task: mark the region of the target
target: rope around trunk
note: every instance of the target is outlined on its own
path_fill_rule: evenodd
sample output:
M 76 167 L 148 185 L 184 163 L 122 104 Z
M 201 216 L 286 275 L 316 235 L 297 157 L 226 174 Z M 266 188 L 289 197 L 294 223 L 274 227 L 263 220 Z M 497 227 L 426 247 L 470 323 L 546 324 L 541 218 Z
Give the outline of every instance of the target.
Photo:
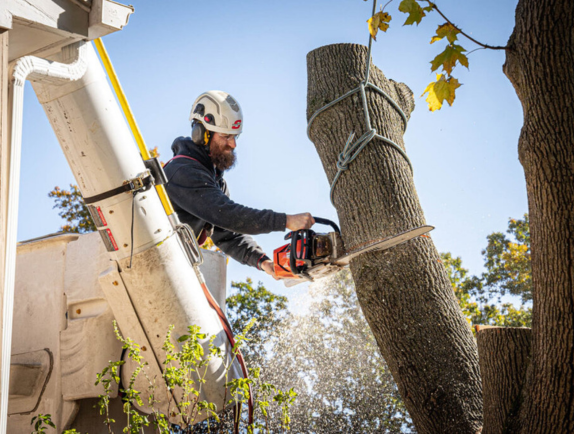
M 373 38 L 371 34 L 369 38 L 365 79 L 360 83 L 358 87 L 350 91 L 319 109 L 312 115 L 308 123 L 307 130 L 307 136 L 311 141 L 310 132 L 311 126 L 316 117 L 323 112 L 355 93 L 360 92 L 367 131 L 354 142 L 355 132 L 351 132 L 346 142 L 342 152 L 338 155 L 337 168 L 338 170 L 331 184 L 330 191 L 330 199 L 333 206 L 335 206 L 333 196 L 336 183 L 343 172 L 347 170 L 350 163 L 356 159 L 361 151 L 375 138 L 379 139 L 396 150 L 406 161 L 413 173 L 413 168 L 409 158 L 400 146 L 388 138 L 378 134 L 376 129 L 371 126 L 369 111 L 367 104 L 366 89 L 371 89 L 382 95 L 395 109 L 401 117 L 404 125 L 403 134 L 406 130 L 407 124 L 407 117 L 397 103 L 385 92 L 374 84 L 369 82 L 372 45 Z M 376 0 L 374 0 L 372 15 L 375 15 L 376 5 Z

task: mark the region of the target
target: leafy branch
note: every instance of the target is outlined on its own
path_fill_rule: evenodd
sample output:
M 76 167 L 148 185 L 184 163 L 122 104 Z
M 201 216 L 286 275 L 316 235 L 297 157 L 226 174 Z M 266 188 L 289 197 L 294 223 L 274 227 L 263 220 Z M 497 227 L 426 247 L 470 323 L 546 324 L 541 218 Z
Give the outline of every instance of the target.
M 161 379 L 167 387 L 167 397 L 163 403 L 155 397 L 156 382 L 148 376 L 148 365 L 142 354 L 142 347 L 129 338 L 123 338 L 114 320 L 114 330 L 116 337 L 123 345 L 127 359 L 132 360 L 134 368 L 127 385 L 122 386 L 120 370 L 126 368 L 126 361 L 111 361 L 96 377 L 96 385 L 102 385 L 104 391 L 99 397 L 99 409 L 109 434 L 114 434 L 113 425 L 117 422 L 110 417 L 110 401 L 115 391 L 119 388 L 126 418 L 124 433 L 139 434 L 152 424 L 159 434 L 196 432 L 198 420 L 203 420 L 207 433 L 213 432 L 211 424 L 217 422 L 219 433 L 226 426 L 224 419 L 230 412 L 221 411 L 232 406 L 236 407 L 237 426 L 244 422 L 247 433 L 262 432 L 271 433 L 269 426 L 269 403 L 275 403 L 279 417 L 279 425 L 284 432 L 288 431 L 290 420 L 289 409 L 294 403 L 297 395 L 292 388 L 284 392 L 272 384 L 262 383 L 259 376 L 260 368 L 251 369 L 252 378 L 229 379 L 230 371 L 242 347 L 250 340 L 247 335 L 256 322 L 253 318 L 235 338 L 235 344 L 229 354 L 215 344 L 216 337 L 202 333 L 198 326 L 189 326 L 186 333 L 176 338 L 172 335 L 174 327 L 169 328 L 162 347 L 165 355 L 163 373 Z M 214 359 L 220 359 L 225 369 L 225 390 L 221 409 L 214 403 L 200 399 L 210 363 Z M 40 414 L 32 418 L 33 434 L 46 434 L 47 427 L 56 428 L 49 415 Z M 241 406 L 250 399 L 252 392 L 257 418 L 251 423 L 245 423 L 245 412 L 241 412 Z M 142 393 L 135 389 L 137 379 L 143 374 L 148 385 L 147 404 L 142 398 Z M 144 415 L 138 409 L 149 408 L 150 416 Z M 81 434 L 72 429 L 63 434 Z
M 431 39 L 431 44 L 446 38 L 447 42 L 445 49 L 430 62 L 432 73 L 442 67 L 442 73 L 436 73 L 436 81 L 431 82 L 425 89 L 421 97 L 427 95 L 426 99 L 430 111 L 440 110 L 445 101 L 450 105 L 454 103 L 456 89 L 461 86 L 458 80 L 451 75 L 455 65 L 460 64 L 468 68 L 469 64 L 466 50 L 460 45 L 456 43 L 460 34 L 484 49 L 507 50 L 507 46 L 494 46 L 482 43 L 473 38 L 458 27 L 430 0 L 401 0 L 398 10 L 408 15 L 403 25 L 419 24 L 428 13 L 435 11 L 447 22 L 438 26 L 436 33 Z M 391 0 L 367 21 L 370 34 L 375 41 L 379 30 L 387 32 L 392 16 L 384 10 Z

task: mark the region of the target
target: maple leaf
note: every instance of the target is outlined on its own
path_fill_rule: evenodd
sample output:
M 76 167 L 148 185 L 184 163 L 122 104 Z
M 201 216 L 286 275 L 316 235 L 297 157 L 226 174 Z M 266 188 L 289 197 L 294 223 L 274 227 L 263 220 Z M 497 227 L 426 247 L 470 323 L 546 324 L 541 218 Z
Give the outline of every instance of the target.
M 411 25 L 415 23 L 418 25 L 421 21 L 424 16 L 426 16 L 425 11 L 430 8 L 431 11 L 432 9 L 431 5 L 424 10 L 416 0 L 402 0 L 399 6 L 399 11 L 409 14 L 409 15 L 403 25 Z
M 392 18 L 387 12 L 380 11 L 374 15 L 367 21 L 370 34 L 376 42 L 376 36 L 379 30 L 385 32 L 389 27 L 389 23 Z
M 436 34 L 431 40 L 431 44 L 435 42 L 439 41 L 445 37 L 446 37 L 449 43 L 452 44 L 457 40 L 457 35 L 461 32 L 455 26 L 449 23 L 441 24 L 437 29 Z
M 462 52 L 466 51 L 462 46 L 454 44 L 449 44 L 444 51 L 435 57 L 431 62 L 431 71 L 435 71 L 442 66 L 445 72 L 449 75 L 451 74 L 452 70 L 455 66 L 457 61 L 464 66 L 468 68 L 468 57 Z
M 441 109 L 443 102 L 446 100 L 451 107 L 455 98 L 455 90 L 461 86 L 457 79 L 453 77 L 446 79 L 444 74 L 437 74 L 437 81 L 429 84 L 426 88 L 421 97 L 428 93 L 426 100 L 431 112 Z

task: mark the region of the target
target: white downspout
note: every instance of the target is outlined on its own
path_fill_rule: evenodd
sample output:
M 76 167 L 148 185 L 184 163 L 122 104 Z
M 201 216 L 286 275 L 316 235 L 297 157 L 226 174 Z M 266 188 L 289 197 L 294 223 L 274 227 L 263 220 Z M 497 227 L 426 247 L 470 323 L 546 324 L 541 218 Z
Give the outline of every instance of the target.
M 78 80 L 83 76 L 87 69 L 87 45 L 83 42 L 78 42 L 62 49 L 69 51 L 69 58 L 73 59 L 73 63 L 65 64 L 51 61 L 31 56 L 26 56 L 12 62 L 10 70 L 13 82 L 9 89 L 9 98 L 12 102 L 11 117 L 11 133 L 7 212 L 7 228 L 5 248 L 5 264 L 3 288 L 2 345 L 1 353 L 0 404 L 0 434 L 6 434 L 7 427 L 10 372 L 12 328 L 14 296 L 19 192 L 24 88 L 26 79 L 33 81 L 44 81 L 56 85 Z

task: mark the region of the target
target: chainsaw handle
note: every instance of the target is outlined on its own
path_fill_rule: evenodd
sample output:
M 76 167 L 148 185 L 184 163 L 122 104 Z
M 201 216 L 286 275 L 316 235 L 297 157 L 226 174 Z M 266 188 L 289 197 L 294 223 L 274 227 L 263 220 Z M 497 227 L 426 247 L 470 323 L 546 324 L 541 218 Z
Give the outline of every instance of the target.
M 299 237 L 297 232 L 291 232 L 292 236 L 291 235 L 290 257 L 289 255 L 290 266 L 291 272 L 296 276 L 300 274 L 299 269 L 298 271 L 296 263 L 297 257 L 296 258 L 297 246 L 297 242 Z
M 308 259 L 310 250 L 312 247 L 312 240 L 315 233 L 309 229 L 304 229 L 291 232 L 291 238 L 289 264 L 290 264 L 291 272 L 295 275 L 303 275 L 307 265 L 297 266 L 297 261 L 303 261 L 306 263 L 310 261 Z M 298 248 L 298 242 L 300 242 L 300 251 Z
M 331 226 L 338 234 L 341 234 L 341 232 L 338 226 L 332 221 L 324 218 L 318 217 L 313 216 L 315 222 L 320 224 L 327 225 Z
M 285 236 L 285 240 L 291 240 L 290 245 L 290 250 L 289 263 L 292 274 L 296 276 L 304 275 L 305 270 L 309 264 L 298 267 L 297 265 L 297 261 L 304 261 L 307 263 L 311 263 L 308 259 L 310 249 L 312 249 L 312 240 L 315 234 L 315 232 L 309 229 L 299 229 L 301 230 L 291 231 Z M 340 234 L 340 229 L 335 223 L 327 219 L 317 217 L 313 217 L 316 223 L 331 226 L 336 232 Z M 300 240 L 300 252 L 297 245 Z

